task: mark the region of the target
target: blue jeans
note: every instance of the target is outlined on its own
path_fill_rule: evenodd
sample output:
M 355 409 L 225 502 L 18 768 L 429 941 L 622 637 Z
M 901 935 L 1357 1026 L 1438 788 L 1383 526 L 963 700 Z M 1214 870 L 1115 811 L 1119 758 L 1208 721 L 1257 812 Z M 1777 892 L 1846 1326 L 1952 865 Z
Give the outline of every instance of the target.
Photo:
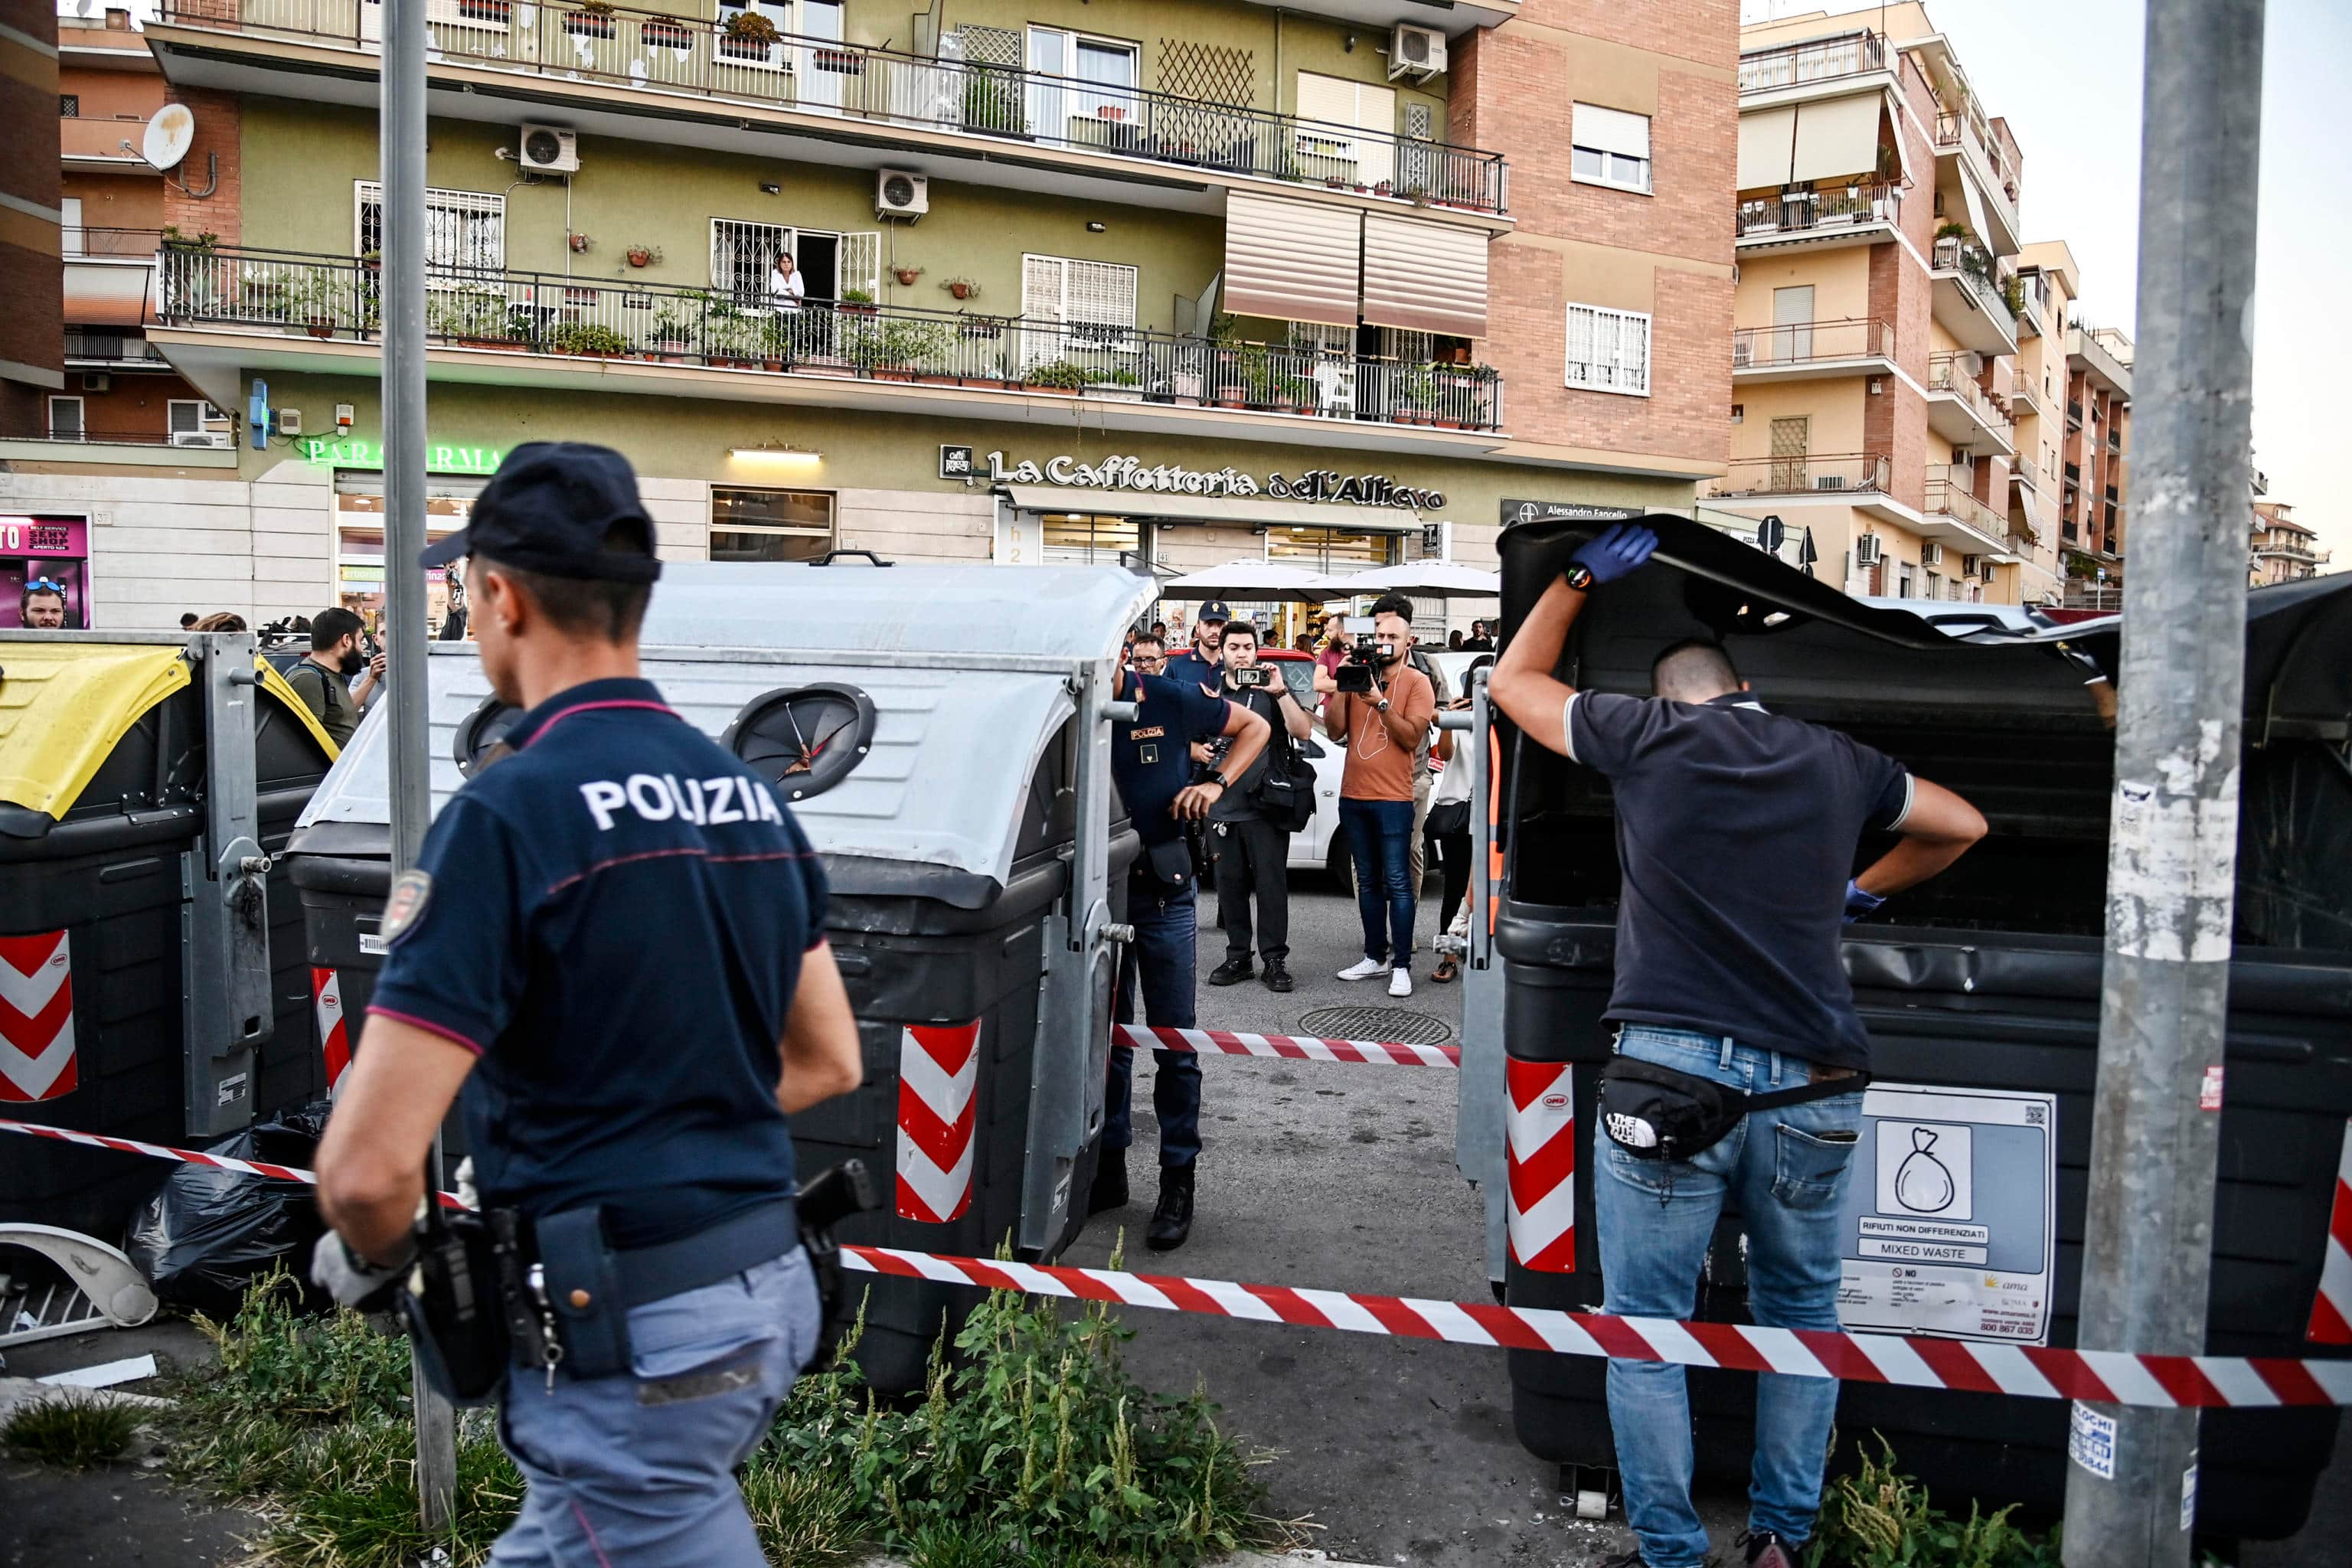
M 518 1516 L 492 1549 L 493 1568 L 629 1568 L 637 1564 L 694 1563 L 698 1568 L 765 1568 L 766 1561 L 732 1472 L 765 1436 L 795 1377 L 817 1348 L 821 1310 L 811 1265 L 800 1247 L 730 1279 L 629 1310 L 632 1373 L 579 1380 L 558 1367 L 552 1384 L 537 1369 L 517 1367 L 499 1397 L 499 1437 L 528 1484 Z
M 1114 997 L 1114 1021 L 1132 1024 L 1139 982 L 1150 1026 L 1193 1028 L 1198 921 L 1195 890 L 1189 883 L 1179 895 L 1158 894 L 1142 878 L 1130 880 L 1128 917 L 1137 934 L 1124 957 Z M 1197 1053 L 1155 1050 L 1154 1109 L 1160 1130 L 1160 1163 L 1163 1169 L 1191 1165 L 1200 1152 L 1201 1069 Z M 1132 1144 L 1131 1100 L 1134 1051 L 1116 1045 L 1110 1050 L 1103 1147 L 1122 1152 Z
M 1596 1127 L 1594 1193 L 1607 1313 L 1686 1321 L 1693 1314 L 1701 1266 L 1727 1194 L 1736 1194 L 1747 1237 L 1748 1301 L 1754 1321 L 1773 1328 L 1837 1330 L 1841 1199 L 1860 1126 L 1863 1095 L 1858 1091 L 1749 1114 L 1722 1140 L 1686 1163 L 1636 1159 Z M 1607 1396 L 1629 1521 L 1651 1568 L 1686 1568 L 1705 1561 L 1709 1542 L 1690 1500 L 1694 1449 L 1685 1369 L 1677 1365 L 1612 1359 L 1607 1369 Z M 1792 1546 L 1810 1539 L 1818 1508 L 1839 1387 L 1832 1379 L 1761 1373 L 1758 1389 L 1749 1529 L 1774 1531 Z M 1620 1054 L 1760 1094 L 1809 1082 L 1807 1062 L 1691 1031 L 1628 1024 L 1618 1037 Z
M 1410 969 L 1415 900 L 1410 868 L 1410 854 L 1415 808 L 1412 802 L 1340 799 L 1339 822 L 1348 837 L 1368 960 Z

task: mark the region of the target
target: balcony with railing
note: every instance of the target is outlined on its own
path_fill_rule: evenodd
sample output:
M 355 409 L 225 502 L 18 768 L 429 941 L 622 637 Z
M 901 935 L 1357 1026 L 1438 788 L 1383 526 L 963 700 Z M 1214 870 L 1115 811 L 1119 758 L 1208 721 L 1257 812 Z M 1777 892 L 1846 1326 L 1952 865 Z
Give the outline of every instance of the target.
M 1982 191 L 2004 252 L 2018 249 L 2018 210 L 2021 159 L 2004 125 L 1998 128 L 1982 115 L 1972 100 L 1965 100 L 1960 108 L 1938 112 L 1934 133 L 1938 154 L 1957 155 Z
M 2009 529 L 2008 520 L 1969 492 L 1968 479 L 1948 468 L 1931 467 L 1927 471 L 1922 509 L 1927 525 L 1922 531 L 1927 537 L 1954 541 L 1967 552 L 1999 552 L 2004 548 Z
M 63 357 L 67 366 L 76 369 L 165 370 L 169 368 L 161 352 L 134 331 L 68 325 L 64 329 Z
M 1742 53 L 1739 63 L 1739 90 L 1743 95 L 1774 92 L 1890 68 L 1890 48 L 1883 36 L 1866 30 L 1832 38 L 1817 39 Z
M 2094 327 L 2078 321 L 2070 331 L 2067 342 L 2068 359 L 2094 388 L 2128 396 L 2132 384 L 2132 340 L 2116 329 Z
M 494 0 L 434 0 L 426 22 L 434 64 L 516 73 L 556 84 L 594 83 L 638 93 L 789 110 L 878 132 L 880 140 L 905 143 L 907 132 L 971 137 L 1061 150 L 1120 165 L 1154 164 L 1339 189 L 1404 204 L 1500 215 L 1507 211 L 1507 166 L 1501 153 L 1151 90 L 1136 86 L 780 32 L 759 12 L 736 12 L 723 24 L 607 6 L 598 9 Z M 383 5 L 375 0 L 163 0 L 163 23 L 251 37 L 261 34 L 374 52 L 380 49 Z
M 1860 362 L 1891 362 L 1895 337 L 1889 321 L 1868 318 L 1814 321 L 1736 329 L 1732 335 L 1732 365 L 1736 377 L 1759 380 L 1796 379 L 1810 375 L 1851 374 Z
M 1996 258 L 1981 245 L 1961 234 L 1948 234 L 1936 238 L 1930 259 L 1935 318 L 1963 346 L 1982 353 L 2011 354 L 2017 351 L 2017 323 L 2004 296 Z
M 1807 239 L 1842 242 L 1859 229 L 1890 228 L 1900 220 L 1903 187 L 1894 183 L 1847 182 L 1740 199 L 1736 207 L 1735 233 L 1738 240 L 1754 244 Z
M 1969 446 L 1990 440 L 2008 451 L 2014 451 L 2014 428 L 2009 414 L 1974 381 L 1969 364 L 1978 355 L 1939 352 L 1929 356 L 1927 410 L 1931 427 L 1948 441 Z
M 2041 475 L 2037 465 L 2032 458 L 2020 454 L 2011 459 L 2011 472 L 2012 480 L 2030 489 L 2038 489 Z
M 786 381 L 918 384 L 992 395 L 1056 395 L 1114 404 L 1241 410 L 1297 417 L 1297 432 L 1360 422 L 1446 431 L 1495 432 L 1502 424 L 1502 383 L 1491 369 L 1353 356 L 1311 348 L 1182 336 L 1108 322 L 1053 321 L 814 300 L 783 311 L 719 290 L 615 284 L 522 271 L 449 267 L 428 270 L 426 334 L 443 348 L 573 361 L 703 367 Z M 380 276 L 374 265 L 349 258 L 245 248 L 172 247 L 163 251 L 159 300 L 163 327 L 334 342 L 373 342 L 380 327 Z M 656 372 L 638 390 L 675 395 L 687 390 Z
M 152 263 L 164 238 L 161 229 L 78 226 L 68 226 L 61 229 L 63 256 L 68 259 L 107 259 L 144 264 Z
M 1727 463 L 1726 475 L 1705 481 L 1710 498 L 1774 497 L 1810 493 L 1856 492 L 1883 495 L 1891 484 L 1891 458 L 1876 453 L 1736 458 Z
M 140 152 L 145 126 L 142 119 L 134 115 L 126 119 L 60 117 L 60 160 L 67 167 L 99 172 L 160 176 L 162 172 L 146 163 Z M 159 108 L 162 96 L 160 87 L 155 90 Z

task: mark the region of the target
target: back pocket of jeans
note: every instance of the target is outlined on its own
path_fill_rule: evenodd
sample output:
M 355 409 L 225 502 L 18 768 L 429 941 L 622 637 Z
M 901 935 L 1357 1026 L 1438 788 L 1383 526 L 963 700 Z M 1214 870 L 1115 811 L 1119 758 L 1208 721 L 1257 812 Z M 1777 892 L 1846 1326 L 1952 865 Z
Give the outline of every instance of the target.
M 1775 1196 L 1786 1206 L 1799 1210 L 1819 1209 L 1836 1201 L 1842 1176 L 1851 1163 L 1859 1133 L 1850 1130 L 1836 1130 L 1815 1133 L 1782 1121 L 1776 1125 L 1776 1169 L 1773 1189 Z

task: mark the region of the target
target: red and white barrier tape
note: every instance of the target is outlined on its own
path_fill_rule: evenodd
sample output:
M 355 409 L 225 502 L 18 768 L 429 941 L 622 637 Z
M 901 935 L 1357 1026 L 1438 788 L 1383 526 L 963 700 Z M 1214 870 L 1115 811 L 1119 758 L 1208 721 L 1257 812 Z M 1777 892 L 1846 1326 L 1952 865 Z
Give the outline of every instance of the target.
M 233 1173 L 317 1185 L 318 1176 L 310 1170 L 113 1137 L 42 1124 L 0 1120 L 0 1133 L 16 1133 L 173 1162 L 208 1167 Z M 468 1206 L 455 1194 L 444 1193 L 439 1195 L 445 1207 L 462 1208 Z
M 1413 1065 L 1459 1068 L 1459 1047 L 1351 1040 L 1114 1024 L 1111 1043 L 1130 1047 L 1375 1065 Z

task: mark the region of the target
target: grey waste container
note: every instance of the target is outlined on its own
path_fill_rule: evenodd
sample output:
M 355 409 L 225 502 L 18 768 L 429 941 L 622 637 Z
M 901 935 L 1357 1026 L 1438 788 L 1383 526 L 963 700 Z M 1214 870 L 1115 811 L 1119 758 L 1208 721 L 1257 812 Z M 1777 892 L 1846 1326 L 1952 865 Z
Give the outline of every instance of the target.
M 855 1154 L 883 1182 L 885 1208 L 842 1226 L 841 1239 L 950 1254 L 1056 1256 L 1083 1223 L 1102 1121 L 1109 990 L 1125 868 L 1139 851 L 1109 783 L 1107 701 L 1122 632 L 1151 595 L 1150 582 L 1113 568 L 988 568 L 670 564 L 644 628 L 646 673 L 684 716 L 774 779 L 824 862 L 832 893 L 826 927 L 859 1021 L 866 1081 L 860 1089 L 793 1119 L 803 1174 Z M 305 816 L 291 851 L 313 963 L 334 970 L 354 1037 L 381 956 L 373 933 L 387 884 L 383 730 L 373 716 Z M 860 1361 L 870 1381 L 887 1390 L 918 1387 L 931 1342 L 978 1294 L 920 1281 L 874 1278 Z M 490 694 L 469 646 L 438 644 L 429 659 L 436 806 L 475 768 L 510 715 Z
M 1850 931 L 1844 960 L 1874 1047 L 1872 1116 L 1848 1192 L 1847 1325 L 2070 1347 L 2075 1341 L 2097 1035 L 2112 738 L 2054 641 L 2064 636 L 2113 664 L 2116 624 L 1952 637 L 1904 612 L 1867 607 L 1688 519 L 1654 518 L 1671 560 L 1592 597 L 1567 656 L 1576 685 L 1646 695 L 1648 662 L 1672 640 L 1717 635 L 1769 707 L 1852 732 L 1979 805 L 1992 832 L 1953 869 Z M 2209 1341 L 2212 1354 L 2332 1354 L 2306 1342 L 2352 1099 L 2352 784 L 2342 761 L 2352 702 L 2352 582 L 2256 591 L 2250 608 L 2243 815 Z M 1505 879 L 1494 938 L 1512 1059 L 1572 1064 L 1576 1126 L 1590 1149 L 1597 1069 L 1607 1058 L 1618 864 L 1606 782 L 1501 729 Z M 2065 1403 L 1853 1384 L 1843 1389 L 1837 1426 L 1846 1440 L 1881 1431 L 1933 1491 L 2054 1513 L 2063 1504 Z M 2208 1412 L 2203 1426 L 2199 1526 L 2212 1536 L 2276 1538 L 2300 1529 L 2336 1436 L 2336 1409 Z M 1598 1467 L 1613 1463 L 1600 1362 L 1516 1352 L 1510 1364 L 1517 1434 L 1539 1458 Z M 1745 1373 L 1692 1374 L 1700 1468 L 1727 1481 L 1748 1474 L 1755 1380 Z M 1574 1265 L 1566 1272 L 1507 1263 L 1507 1297 L 1516 1305 L 1591 1309 L 1602 1300 L 1591 1212 L 1592 1159 L 1579 1159 Z M 1502 545 L 1507 619 L 1514 625 L 1590 529 L 1539 524 L 1507 531 Z M 1701 1318 L 1745 1321 L 1737 1213 L 1720 1226 L 1701 1294 Z M 1946 1296 L 1895 1302 L 1898 1267 Z M 1958 1250 L 1954 1266 L 1916 1265 L 1919 1237 Z M 1857 868 L 1885 847 L 1865 841 Z

